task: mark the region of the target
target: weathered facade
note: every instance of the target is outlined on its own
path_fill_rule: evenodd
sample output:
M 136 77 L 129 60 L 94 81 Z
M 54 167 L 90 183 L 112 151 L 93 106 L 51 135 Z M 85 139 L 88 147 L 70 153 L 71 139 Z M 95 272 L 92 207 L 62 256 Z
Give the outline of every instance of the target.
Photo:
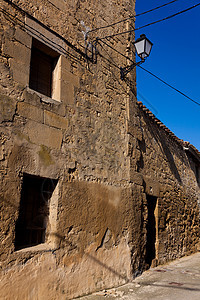
M 140 103 L 136 101 L 135 74 L 133 70 L 127 81 L 120 81 L 119 67 L 127 65 L 128 60 L 112 49 L 117 50 L 132 59 L 133 35 L 124 35 L 97 41 L 97 62 L 92 59 L 90 42 L 134 27 L 134 22 L 130 21 L 89 33 L 86 41 L 82 32 L 87 25 L 92 29 L 102 27 L 133 15 L 135 0 L 113 1 L 18 0 L 1 0 L 0 43 L 0 107 L 1 111 L 0 154 L 1 189 L 0 194 L 1 232 L 0 257 L 1 299 L 70 299 L 100 289 L 125 283 L 151 265 L 155 265 L 196 251 L 199 238 L 199 203 L 200 199 L 199 182 L 200 154 L 194 147 L 179 140 Z

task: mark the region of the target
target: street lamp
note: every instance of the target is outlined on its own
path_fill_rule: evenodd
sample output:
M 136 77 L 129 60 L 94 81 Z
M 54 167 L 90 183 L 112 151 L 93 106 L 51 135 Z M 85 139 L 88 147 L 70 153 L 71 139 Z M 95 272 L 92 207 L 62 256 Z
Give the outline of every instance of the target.
M 125 76 L 136 66 L 139 65 L 145 61 L 145 60 L 149 55 L 151 51 L 151 49 L 153 45 L 153 43 L 147 38 L 145 34 L 142 34 L 134 43 L 135 48 L 138 55 L 141 59 L 142 60 L 137 63 L 133 63 L 132 65 L 125 67 L 124 68 L 120 67 L 120 74 L 121 80 L 124 80 Z

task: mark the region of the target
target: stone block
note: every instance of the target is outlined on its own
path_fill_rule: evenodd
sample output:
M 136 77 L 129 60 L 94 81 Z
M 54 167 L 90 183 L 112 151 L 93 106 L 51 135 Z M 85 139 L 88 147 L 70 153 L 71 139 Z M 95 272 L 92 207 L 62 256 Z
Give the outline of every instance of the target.
M 14 36 L 16 40 L 23 44 L 24 45 L 29 48 L 31 48 L 32 38 L 31 36 L 24 31 L 22 30 L 18 27 L 16 27 L 15 36 Z
M 15 43 L 14 46 L 14 51 L 13 56 L 16 61 L 25 65 L 28 66 L 30 65 L 31 53 L 31 49 L 30 49 L 23 45 L 19 43 Z
M 145 186 L 145 193 L 158 197 L 159 197 L 160 193 L 160 186 L 159 182 L 156 181 L 146 176 L 144 176 Z
M 40 105 L 40 99 L 39 95 L 32 90 L 28 88 L 26 88 L 23 93 L 23 100 L 28 103 L 31 104 L 35 105 L 36 106 Z
M 61 78 L 62 80 L 75 86 L 75 87 L 79 87 L 80 85 L 79 81 L 79 77 L 75 75 L 61 67 Z
M 68 59 L 64 56 L 63 55 L 60 57 L 61 63 L 61 68 L 66 71 L 70 71 L 70 68 L 71 64 L 69 60 L 70 59 Z
M 31 142 L 40 145 L 44 145 L 50 148 L 59 149 L 60 149 L 62 141 L 62 131 L 58 129 L 42 124 L 32 121 L 28 121 L 24 129 L 24 133 L 27 134 Z
M 130 171 L 130 181 L 138 185 L 142 185 L 143 183 L 143 176 L 140 174 L 136 172 L 132 171 Z
M 53 73 L 53 81 L 52 98 L 58 101 L 62 101 L 66 104 L 73 104 L 74 102 L 74 87 L 79 87 L 79 78 L 70 72 L 70 64 L 69 60 L 65 57 L 61 55 L 57 63 Z
M 66 111 L 65 108 L 64 104 L 59 101 L 51 100 L 53 99 L 43 96 L 42 98 L 42 95 L 28 87 L 25 89 L 24 90 L 23 95 L 23 99 L 25 102 L 38 107 L 39 108 L 52 111 L 57 114 L 63 116 L 65 116 Z
M 37 107 L 24 102 L 19 102 L 17 105 L 17 113 L 22 116 L 35 121 L 43 123 L 43 110 Z
M 12 121 L 13 117 L 15 113 L 16 105 L 16 101 L 13 99 L 5 95 L 0 94 L 0 122 L 7 121 Z
M 73 105 L 75 101 L 74 98 L 74 86 L 72 84 L 62 80 L 61 83 L 61 92 L 60 90 L 61 94 L 60 96 L 61 102 L 62 100 L 64 104 L 66 104 Z
M 13 75 L 13 80 L 17 82 L 24 86 L 28 86 L 29 82 L 29 65 L 19 64 L 20 63 L 13 59 L 10 59 L 10 65 Z
M 61 49 L 65 49 L 65 42 L 61 39 L 42 26 L 38 23 L 31 19 L 27 17 L 25 19 L 25 27 L 28 33 L 44 44 L 45 44 L 49 47 L 50 47 L 60 54 L 65 54 L 65 51 Z M 41 33 L 41 37 L 40 39 L 40 35 Z
M 52 91 L 52 99 L 53 99 L 60 102 L 61 100 L 61 80 L 58 79 L 53 76 L 53 80 Z
M 57 62 L 55 67 L 54 67 L 52 79 L 52 98 L 55 100 L 60 101 L 61 99 L 61 95 L 60 97 L 61 91 L 61 57 L 63 56 L 60 56 Z
M 14 43 L 8 39 L 5 39 L 5 41 L 2 46 L 2 50 L 3 54 L 7 56 L 12 57 L 14 56 Z
M 58 128 L 63 129 L 67 129 L 68 127 L 68 120 L 64 117 L 62 117 L 52 112 L 48 111 L 45 110 L 44 113 L 44 123 L 47 125 Z
M 3 54 L 7 56 L 15 59 L 16 61 L 26 65 L 29 66 L 30 64 L 31 50 L 25 46 L 17 42 L 10 41 L 9 39 L 5 39 L 5 43 L 3 45 Z

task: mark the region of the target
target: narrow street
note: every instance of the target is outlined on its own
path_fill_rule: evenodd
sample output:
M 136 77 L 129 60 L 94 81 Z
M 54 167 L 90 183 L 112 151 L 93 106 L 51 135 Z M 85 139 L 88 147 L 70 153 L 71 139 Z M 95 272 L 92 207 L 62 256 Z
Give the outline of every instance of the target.
M 116 288 L 105 290 L 95 293 L 91 295 L 80 298 L 80 299 L 85 300 L 117 299 L 138 300 L 187 300 L 200 300 L 200 251 L 198 253 L 179 259 L 168 264 L 151 269 L 145 272 L 140 276 L 131 282 L 123 286 Z

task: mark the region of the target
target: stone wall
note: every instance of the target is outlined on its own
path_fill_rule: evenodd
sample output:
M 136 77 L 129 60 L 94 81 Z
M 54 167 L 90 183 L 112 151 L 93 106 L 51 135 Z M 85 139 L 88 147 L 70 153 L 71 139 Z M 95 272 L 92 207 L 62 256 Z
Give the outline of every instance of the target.
M 199 153 L 197 149 L 198 159 L 194 156 L 189 154 L 184 148 L 184 143 L 179 139 L 143 105 L 139 102 L 137 111 L 138 115 L 138 122 L 134 129 L 137 135 L 134 138 L 135 145 L 130 143 L 130 147 L 132 150 L 130 176 L 131 180 L 143 188 L 144 196 L 144 201 L 143 206 L 144 214 L 142 227 L 144 234 L 143 244 L 145 249 L 146 229 L 148 218 L 147 197 L 152 196 L 156 197 L 157 203 L 155 211 L 156 227 L 156 252 L 154 264 L 162 263 L 196 251 L 199 238 L 199 205 L 200 195 L 199 184 L 195 168 L 199 169 L 200 165 L 199 158 Z M 144 256 L 146 251 L 144 250 Z
M 197 203 L 199 188 L 195 180 L 194 170 L 183 149 L 139 109 L 136 102 L 135 71 L 124 81 L 120 80 L 119 67 L 127 65 L 126 59 L 108 46 L 109 45 L 132 58 L 132 43 L 134 35 L 117 37 L 97 42 L 97 63 L 91 62 L 91 49 L 89 44 L 86 54 L 85 43 L 135 27 L 133 21 L 123 23 L 89 33 L 87 42 L 82 32 L 87 25 L 92 29 L 107 25 L 118 20 L 131 16 L 134 11 L 134 1 L 74 1 L 56 0 L 8 1 L 0 0 L 1 27 L 0 34 L 0 74 L 0 114 L 1 131 L 0 135 L 1 225 L 0 263 L 1 299 L 69 299 L 104 288 L 115 286 L 129 281 L 147 267 L 146 255 L 147 251 L 148 195 L 158 198 L 155 210 L 156 252 L 151 265 L 161 263 L 195 251 L 199 233 L 198 224 L 199 213 Z M 46 228 L 45 241 L 35 246 L 16 248 L 16 225 L 19 218 L 24 187 L 24 178 L 31 177 L 44 183 L 48 180 L 54 187 L 48 197 L 48 220 Z M 35 42 L 42 43 L 43 48 L 56 55 L 56 61 L 52 75 L 52 98 L 30 88 L 30 66 L 32 49 Z M 45 189 L 41 189 L 41 197 L 47 195 Z M 33 191 L 35 187 L 28 187 Z
M 83 31 L 87 25 L 92 29 L 112 23 L 118 18 L 128 17 L 134 10 L 134 1 L 107 2 L 95 1 L 14 1 L 10 2 L 1 0 L 1 81 L 0 86 L 1 130 L 1 261 L 2 297 L 6 299 L 34 298 L 67 299 L 102 288 L 124 283 L 131 278 L 132 270 L 131 266 L 132 230 L 127 230 L 133 222 L 130 212 L 135 210 L 132 200 L 132 188 L 129 182 L 129 165 L 127 125 L 129 106 L 126 84 L 120 82 L 119 67 L 126 65 L 126 60 L 103 43 L 98 42 L 97 48 L 99 52 L 96 65 L 90 61 L 90 45 L 87 51 L 88 59 L 85 54 L 85 43 Z M 49 202 L 49 216 L 46 231 L 45 243 L 15 251 L 16 227 L 20 212 L 20 202 L 24 187 L 24 177 L 29 175 L 46 180 L 57 180 L 58 184 Z M 59 57 L 53 72 L 53 86 L 52 99 L 30 88 L 30 65 L 33 45 L 36 41 L 41 42 L 43 49 L 47 46 Z M 133 25 L 130 22 L 88 34 L 88 41 L 124 30 Z M 131 47 L 127 36 L 110 40 L 112 47 L 126 53 Z

